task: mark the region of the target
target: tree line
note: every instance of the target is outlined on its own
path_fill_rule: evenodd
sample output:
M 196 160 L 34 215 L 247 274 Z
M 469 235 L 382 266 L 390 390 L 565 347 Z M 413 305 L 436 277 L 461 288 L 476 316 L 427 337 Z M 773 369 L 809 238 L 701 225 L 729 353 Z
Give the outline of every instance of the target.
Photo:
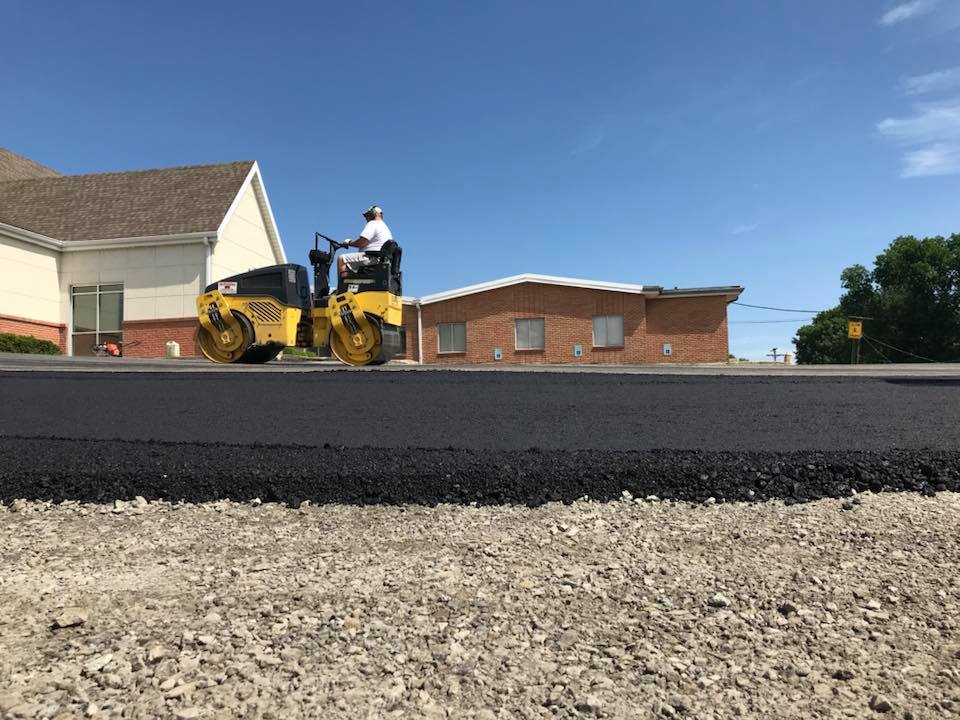
M 932 361 L 945 362 L 960 361 L 960 233 L 945 238 L 940 236 L 919 239 L 913 236 L 899 236 L 877 257 L 872 271 L 859 264 L 846 268 L 841 274 L 843 293 L 837 306 L 816 315 L 812 323 L 801 327 L 794 339 L 797 361 L 802 364 L 850 363 L 851 345 L 847 335 L 848 320 L 853 316 L 865 318 L 859 361 L 868 363 Z

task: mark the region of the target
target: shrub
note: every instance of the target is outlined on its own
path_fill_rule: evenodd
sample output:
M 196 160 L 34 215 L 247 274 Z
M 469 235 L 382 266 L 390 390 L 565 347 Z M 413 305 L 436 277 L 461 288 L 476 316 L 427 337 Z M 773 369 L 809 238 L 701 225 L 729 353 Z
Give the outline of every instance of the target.
M 56 355 L 61 354 L 59 346 L 51 341 L 41 340 L 31 336 L 26 336 L 9 333 L 0 333 L 0 352 L 23 353 L 33 354 Z

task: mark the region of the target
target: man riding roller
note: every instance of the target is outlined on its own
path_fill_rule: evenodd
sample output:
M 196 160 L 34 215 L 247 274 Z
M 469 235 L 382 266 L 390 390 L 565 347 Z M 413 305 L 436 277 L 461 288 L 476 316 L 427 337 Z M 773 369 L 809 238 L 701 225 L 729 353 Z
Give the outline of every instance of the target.
M 361 252 L 344 253 L 338 257 L 338 273 L 341 278 L 345 277 L 348 271 L 355 273 L 361 267 L 377 261 L 364 253 L 380 250 L 386 242 L 393 239 L 391 231 L 384 221 L 382 209 L 375 205 L 371 205 L 363 214 L 367 222 L 359 237 L 354 240 L 346 239 L 345 246 L 359 248 Z

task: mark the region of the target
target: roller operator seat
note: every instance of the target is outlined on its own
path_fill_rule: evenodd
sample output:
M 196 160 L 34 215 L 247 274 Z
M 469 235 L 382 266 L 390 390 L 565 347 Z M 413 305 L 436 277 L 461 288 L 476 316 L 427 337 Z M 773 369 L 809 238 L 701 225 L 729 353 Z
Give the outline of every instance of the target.
M 370 264 L 360 267 L 356 272 L 348 273 L 339 283 L 338 292 L 343 292 L 351 285 L 357 286 L 356 292 L 377 290 L 381 291 L 386 290 L 396 295 L 402 295 L 402 274 L 400 269 L 402 258 L 402 248 L 393 240 L 389 240 L 378 250 L 365 252 L 366 256 L 376 260 Z

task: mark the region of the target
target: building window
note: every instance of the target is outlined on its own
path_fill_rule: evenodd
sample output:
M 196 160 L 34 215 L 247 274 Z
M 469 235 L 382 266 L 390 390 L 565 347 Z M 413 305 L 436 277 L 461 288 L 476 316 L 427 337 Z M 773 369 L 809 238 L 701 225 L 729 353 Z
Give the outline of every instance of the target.
M 438 325 L 439 347 L 439 353 L 461 353 L 466 352 L 466 322 L 459 322 L 457 323 L 442 323 Z
M 536 318 L 534 319 L 519 319 L 515 321 L 516 331 L 516 350 L 540 350 L 544 349 L 544 318 Z
M 623 347 L 624 343 L 623 315 L 602 315 L 604 316 L 593 316 L 593 347 Z
M 93 346 L 103 343 L 122 343 L 123 309 L 123 284 L 104 284 L 73 287 L 71 291 L 72 309 L 72 346 L 74 355 L 91 355 Z

